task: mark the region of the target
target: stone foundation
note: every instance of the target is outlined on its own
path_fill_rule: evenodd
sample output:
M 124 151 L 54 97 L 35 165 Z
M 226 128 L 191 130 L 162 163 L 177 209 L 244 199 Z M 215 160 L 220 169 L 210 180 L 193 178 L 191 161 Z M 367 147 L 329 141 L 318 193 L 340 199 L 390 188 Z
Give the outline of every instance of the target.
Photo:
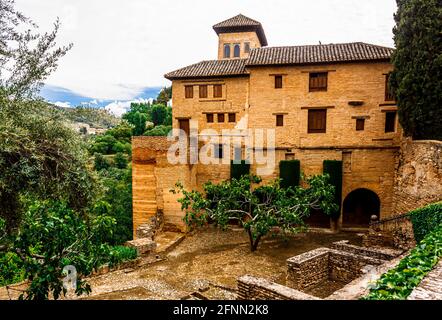
M 238 279 L 238 286 L 237 299 L 240 300 L 320 300 L 315 297 L 299 291 L 264 279 L 255 277 L 249 275 L 245 275 Z
M 327 281 L 327 280 L 340 281 L 348 283 L 360 276 L 363 272 L 363 268 L 369 265 L 374 266 L 382 264 L 384 261 L 373 257 L 327 248 L 320 248 L 291 258 L 287 260 L 288 271 L 287 272 L 287 285 L 298 290 L 305 290 L 311 287 Z

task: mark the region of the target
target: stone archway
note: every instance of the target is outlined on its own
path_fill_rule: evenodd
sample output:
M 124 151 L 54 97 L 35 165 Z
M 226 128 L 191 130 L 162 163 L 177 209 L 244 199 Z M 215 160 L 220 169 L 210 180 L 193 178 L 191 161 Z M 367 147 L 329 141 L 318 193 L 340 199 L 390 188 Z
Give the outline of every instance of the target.
M 370 222 L 371 215 L 377 215 L 379 218 L 380 212 L 380 199 L 376 193 L 368 189 L 360 188 L 362 189 L 357 189 L 348 194 L 344 201 L 343 206 L 343 222 L 342 226 L 345 228 L 358 227 L 368 227 Z

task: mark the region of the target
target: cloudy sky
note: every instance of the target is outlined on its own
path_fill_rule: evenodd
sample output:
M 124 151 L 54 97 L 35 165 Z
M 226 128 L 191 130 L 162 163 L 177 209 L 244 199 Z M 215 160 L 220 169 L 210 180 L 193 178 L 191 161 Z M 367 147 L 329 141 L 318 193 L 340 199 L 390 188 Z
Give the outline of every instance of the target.
M 360 41 L 393 47 L 392 28 L 394 24 L 393 15 L 396 9 L 396 0 L 263 0 L 227 0 L 219 1 L 195 0 L 16 0 L 17 8 L 30 17 L 40 26 L 41 31 L 49 30 L 58 16 L 62 23 L 58 44 L 74 43 L 74 47 L 61 61 L 58 70 L 49 78 L 43 95 L 50 100 L 74 105 L 86 100 L 101 103 L 125 103 L 129 101 L 146 99 L 156 95 L 158 88 L 170 84 L 163 77 L 164 73 L 201 60 L 216 59 L 217 49 L 217 37 L 211 25 L 241 13 L 263 23 L 270 46 L 332 43 Z

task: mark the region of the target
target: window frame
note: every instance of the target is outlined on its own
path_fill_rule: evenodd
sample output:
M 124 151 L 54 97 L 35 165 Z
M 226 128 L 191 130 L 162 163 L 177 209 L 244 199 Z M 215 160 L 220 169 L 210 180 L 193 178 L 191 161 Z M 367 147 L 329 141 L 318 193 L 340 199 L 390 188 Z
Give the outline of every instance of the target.
M 324 92 L 328 91 L 328 71 L 323 71 L 319 72 L 309 72 L 309 92 Z M 313 80 L 311 79 L 320 78 L 320 76 L 318 75 L 325 75 L 325 85 L 323 86 L 312 86 Z
M 364 131 L 365 129 L 365 118 L 357 118 L 356 121 L 356 131 Z
M 206 113 L 206 122 L 209 123 L 214 123 L 214 114 L 212 113 Z
M 250 53 L 251 45 L 250 47 L 250 42 L 244 42 L 244 53 Z
M 284 125 L 284 115 L 282 114 L 276 114 L 276 124 L 275 122 L 276 127 L 283 127 Z
M 308 109 L 307 129 L 307 133 L 311 134 L 318 133 L 326 133 L 327 131 L 327 108 L 321 109 L 323 108 L 319 108 L 317 109 Z M 311 128 L 310 124 L 315 121 L 312 120 L 314 114 L 318 114 L 319 113 L 323 113 L 324 115 L 324 123 L 322 128 Z
M 184 86 L 185 88 L 185 99 L 193 99 L 194 97 L 194 86 L 192 85 L 186 85 Z M 188 90 L 189 89 L 191 90 Z
M 236 113 L 228 113 L 228 123 L 236 123 Z
M 217 113 L 217 123 L 225 123 L 225 114 L 223 113 Z M 222 121 L 220 120 L 221 118 L 222 120 Z
M 223 97 L 223 85 L 221 84 L 214 84 L 213 87 L 213 98 L 214 98 L 218 99 Z M 219 88 L 219 92 L 217 89 L 215 88 Z
M 208 98 L 208 85 L 199 85 L 199 97 L 200 99 L 204 99 Z M 203 96 L 202 93 L 205 93 Z M 204 88 L 204 90 L 201 89 Z
M 277 89 L 282 89 L 283 87 L 283 76 L 281 75 L 275 75 L 274 78 L 274 88 Z
M 385 114 L 385 125 L 384 132 L 387 133 L 395 133 L 397 125 L 396 126 L 397 120 L 397 111 L 386 111 Z M 393 119 L 389 118 L 389 115 L 393 115 Z M 392 123 L 390 122 L 388 121 L 392 121 Z
M 229 43 L 225 43 L 223 46 L 223 57 L 226 58 L 230 58 L 231 56 L 231 44 Z
M 241 54 L 241 45 L 239 43 L 235 43 L 234 45 L 233 43 L 233 58 L 240 58 Z
M 214 157 L 217 159 L 223 159 L 224 157 L 224 145 L 222 144 L 214 144 Z
M 387 74 L 385 74 L 385 95 L 384 97 L 385 101 L 396 101 L 396 98 L 392 92 L 390 88 L 389 81 L 391 74 L 391 72 Z

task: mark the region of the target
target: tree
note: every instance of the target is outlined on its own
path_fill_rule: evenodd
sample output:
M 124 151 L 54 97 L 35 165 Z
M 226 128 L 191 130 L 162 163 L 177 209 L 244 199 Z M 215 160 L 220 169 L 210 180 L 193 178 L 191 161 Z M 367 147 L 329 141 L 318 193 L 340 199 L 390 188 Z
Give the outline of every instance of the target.
M 166 106 L 160 105 L 153 105 L 151 109 L 151 119 L 155 127 L 156 126 L 161 125 L 165 124 L 165 123 L 167 116 L 168 111 Z
M 110 164 L 108 160 L 100 153 L 96 153 L 94 156 L 94 169 L 97 171 L 99 171 L 107 169 L 110 167 Z
M 0 0 L 1 13 L 0 18 L 0 216 L 6 219 L 9 231 L 18 226 L 22 209 L 20 198 L 26 196 L 66 200 L 72 208 L 81 211 L 85 209 L 93 199 L 95 192 L 95 177 L 88 166 L 87 155 L 84 151 L 83 143 L 76 133 L 65 125 L 65 121 L 58 112 L 35 96 L 43 81 L 57 66 L 57 62 L 72 46 L 55 48 L 55 40 L 59 26 L 58 20 L 52 32 L 43 34 L 32 33 L 37 27 L 26 17 L 15 10 L 13 1 Z M 19 31 L 29 29 L 24 33 Z
M 87 222 L 76 212 L 68 208 L 66 204 L 61 202 L 47 201 L 40 202 L 36 201 L 25 214 L 18 233 L 12 242 L 0 247 L 0 251 L 13 252 L 19 257 L 19 265 L 25 276 L 30 282 L 26 290 L 20 298 L 37 300 L 48 299 L 51 294 L 55 300 L 67 293 L 67 289 L 63 286 L 62 276 L 64 267 L 70 265 L 75 267 L 77 274 L 77 282 L 75 288 L 75 294 L 90 293 L 91 289 L 89 285 L 83 278 L 91 273 L 93 269 L 109 260 L 110 246 L 103 244 L 103 238 L 112 233 L 116 222 L 113 218 L 105 216 L 98 216 Z
M 169 87 L 164 87 L 160 92 L 157 97 L 154 101 L 154 104 L 159 104 L 165 106 L 167 106 L 168 102 L 172 99 L 172 88 L 171 86 Z
M 119 169 L 126 169 L 128 165 L 128 160 L 127 156 L 123 153 L 119 152 L 114 157 L 114 162 L 115 166 Z
M 251 251 L 257 250 L 260 240 L 277 227 L 284 233 L 296 233 L 305 228 L 304 220 L 310 213 L 311 209 L 322 209 L 327 214 L 331 214 L 337 207 L 334 201 L 334 187 L 328 184 L 328 175 L 309 177 L 306 182 L 308 187 L 304 188 L 298 187 L 281 188 L 278 180 L 266 185 L 256 187 L 261 181 L 260 177 L 246 175 L 238 179 L 233 179 L 217 184 L 209 182 L 204 185 L 204 193 L 195 190 L 189 191 L 185 190 L 182 184 L 177 183 L 176 188 L 170 191 L 176 193 L 180 193 L 184 196 L 178 200 L 185 212 L 184 222 L 191 227 L 201 226 L 213 220 L 220 228 L 225 228 L 230 220 L 237 220 L 248 233 Z
M 431 139 L 442 140 L 442 39 L 441 35 L 442 25 L 442 6 L 440 0 L 397 0 L 398 10 L 395 16 L 396 25 L 393 30 L 396 49 L 392 57 L 394 70 L 390 78 L 390 85 L 397 98 L 398 103 L 399 119 L 406 135 L 418 139 Z
M 168 126 L 160 125 L 147 130 L 146 131 L 144 134 L 144 136 L 167 136 L 172 129 L 172 126 Z

